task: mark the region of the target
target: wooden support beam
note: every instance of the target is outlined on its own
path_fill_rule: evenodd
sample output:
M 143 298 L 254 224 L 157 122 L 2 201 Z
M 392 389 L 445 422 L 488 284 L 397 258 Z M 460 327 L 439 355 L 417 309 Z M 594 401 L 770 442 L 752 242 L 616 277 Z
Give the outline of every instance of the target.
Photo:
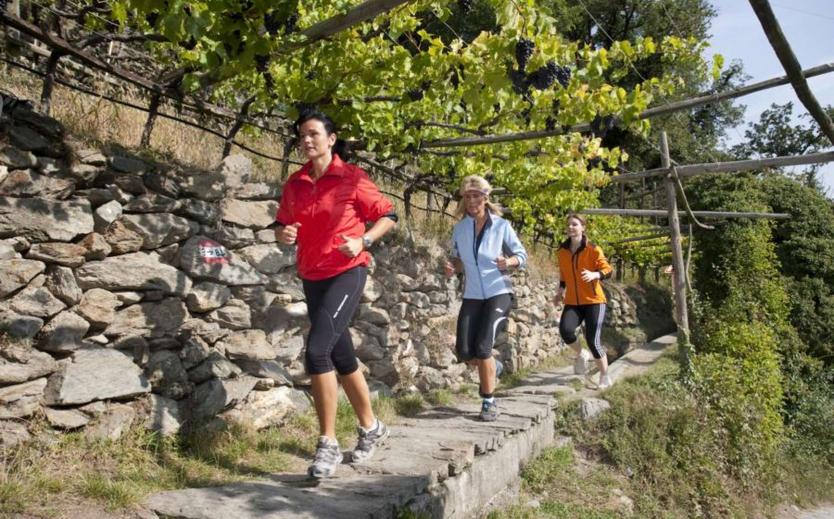
M 652 234 L 632 237 L 620 240 L 614 241 L 609 243 L 609 245 L 618 245 L 636 242 L 646 241 L 669 237 L 668 236 L 668 231 Z
M 698 217 L 711 218 L 725 218 L 776 219 L 787 219 L 791 215 L 784 213 L 733 212 L 712 211 L 693 211 L 693 214 Z M 633 216 L 638 217 L 661 216 L 667 216 L 669 211 L 663 210 L 620 209 L 618 208 L 590 208 L 578 211 L 583 214 L 618 216 Z
M 768 0 L 749 0 L 751 5 L 759 20 L 766 35 L 778 58 L 790 79 L 797 96 L 831 142 L 834 145 L 834 123 L 820 104 L 809 87 L 798 60 L 785 36 Z
M 667 135 L 665 131 L 661 133 L 661 165 L 670 172 L 665 179 L 668 209 L 668 218 L 670 226 L 671 248 L 674 269 L 672 275 L 675 305 L 675 318 L 678 329 L 678 341 L 681 366 L 681 371 L 684 378 L 688 378 L 692 372 L 691 346 L 689 336 L 688 307 L 685 273 L 686 269 L 683 253 L 679 218 L 677 204 L 676 182 L 671 173 L 671 161 Z
M 362 22 L 372 19 L 378 15 L 413 0 L 369 0 L 351 9 L 351 10 L 342 15 L 338 15 L 322 21 L 300 32 L 307 39 L 298 44 L 288 46 L 288 49 L 298 48 L 315 42 L 335 34 Z
M 770 158 L 710 163 L 676 166 L 678 176 L 682 178 L 696 176 L 709 173 L 723 173 L 752 171 L 762 169 L 824 163 L 834 161 L 834 151 L 794 156 L 786 156 Z M 630 182 L 646 178 L 664 176 L 668 171 L 664 168 L 657 168 L 640 172 L 624 174 L 611 177 L 611 183 Z
M 638 119 L 648 119 L 691 108 L 730 99 L 735 98 L 790 83 L 790 77 L 782 76 L 724 92 L 700 96 L 675 102 L 665 103 L 664 105 L 648 109 L 639 115 Z M 535 131 L 477 137 L 438 139 L 424 143 L 420 146 L 425 149 L 433 148 L 482 145 L 504 142 L 512 142 L 524 140 L 533 140 L 576 132 L 583 133 L 590 131 L 590 123 L 583 123 L 572 126 L 567 129 L 556 129 L 548 131 Z M 834 72 L 834 62 L 802 71 L 806 78 Z M 615 124 L 622 122 L 615 119 Z

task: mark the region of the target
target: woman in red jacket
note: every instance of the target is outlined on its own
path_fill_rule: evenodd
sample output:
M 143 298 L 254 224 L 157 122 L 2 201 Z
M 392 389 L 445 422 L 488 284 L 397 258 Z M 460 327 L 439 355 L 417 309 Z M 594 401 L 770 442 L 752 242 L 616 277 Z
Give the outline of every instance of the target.
M 564 303 L 564 307 L 560 321 L 560 333 L 563 339 L 577 354 L 574 369 L 577 374 L 583 374 L 587 371 L 586 360 L 586 352 L 582 349 L 576 334 L 577 328 L 584 322 L 586 341 L 599 369 L 599 388 L 603 389 L 611 386 L 606 352 L 601 343 L 601 334 L 605 313 L 607 300 L 602 288 L 601 281 L 610 277 L 613 270 L 606 259 L 602 249 L 589 241 L 585 233 L 586 221 L 580 215 L 572 214 L 567 217 L 567 238 L 560 246 L 558 253 L 558 262 L 560 273 L 560 287 L 554 299 L 554 303 L 557 307 Z
M 312 478 L 332 477 L 342 460 L 342 454 L 335 436 L 335 425 L 338 396 L 337 375 L 359 420 L 358 443 L 351 458 L 354 463 L 366 461 L 389 434 L 388 428 L 373 415 L 366 380 L 359 370 L 348 326 L 363 293 L 370 256 L 366 250 L 395 225 L 396 219 L 391 202 L 382 195 L 363 170 L 342 160 L 344 143 L 337 140 L 333 121 L 322 112 L 306 112 L 300 117 L 294 127 L 299 146 L 308 161 L 301 169 L 290 177 L 284 186 L 276 221 L 280 224 L 275 236 L 283 244 L 297 244 L 297 269 L 302 281 L 311 325 L 306 345 L 305 364 L 312 381 L 312 392 L 320 427 L 320 435 L 314 461 L 307 471 Z M 366 230 L 366 222 L 375 222 L 371 228 Z

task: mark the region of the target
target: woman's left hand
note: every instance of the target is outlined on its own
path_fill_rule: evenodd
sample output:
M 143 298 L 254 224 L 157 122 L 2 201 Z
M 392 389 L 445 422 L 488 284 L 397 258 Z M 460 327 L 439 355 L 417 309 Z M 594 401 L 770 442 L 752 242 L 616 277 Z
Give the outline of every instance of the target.
M 502 255 L 497 258 L 496 259 L 497 268 L 502 272 L 506 271 L 511 267 L 517 266 L 517 261 L 514 256 L 507 258 Z
M 364 249 L 363 243 L 361 237 L 351 237 L 341 233 L 339 236 L 345 242 L 338 247 L 339 251 L 348 257 L 353 258 L 359 255 Z
M 601 279 L 601 274 L 598 272 L 585 269 L 581 273 L 582 280 L 586 282 L 590 282 L 596 280 Z

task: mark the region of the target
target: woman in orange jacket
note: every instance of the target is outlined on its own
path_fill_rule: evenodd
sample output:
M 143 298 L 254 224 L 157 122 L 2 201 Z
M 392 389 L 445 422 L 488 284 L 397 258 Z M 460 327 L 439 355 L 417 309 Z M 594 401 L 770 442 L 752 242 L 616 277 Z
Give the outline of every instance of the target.
M 599 388 L 603 389 L 611 386 L 606 352 L 601 343 L 601 332 L 605 314 L 607 300 L 601 285 L 601 280 L 609 278 L 613 270 L 600 247 L 590 242 L 585 234 L 586 220 L 578 215 L 572 214 L 567 217 L 567 237 L 558 250 L 558 263 L 560 271 L 560 287 L 553 301 L 558 308 L 564 302 L 559 328 L 562 338 L 577 354 L 573 370 L 579 375 L 587 372 L 587 353 L 582 349 L 576 334 L 577 327 L 584 322 L 586 340 L 599 369 Z

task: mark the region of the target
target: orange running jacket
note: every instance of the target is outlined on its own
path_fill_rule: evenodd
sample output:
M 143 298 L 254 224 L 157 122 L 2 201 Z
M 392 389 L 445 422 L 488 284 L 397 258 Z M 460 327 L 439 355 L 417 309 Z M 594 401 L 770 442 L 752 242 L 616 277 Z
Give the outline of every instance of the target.
M 601 248 L 588 241 L 584 236 L 577 252 L 571 255 L 569 239 L 562 243 L 557 253 L 560 272 L 560 287 L 567 289 L 563 300 L 565 305 L 582 305 L 606 303 L 607 299 L 603 291 L 601 280 L 609 278 L 613 271 Z M 588 282 L 583 281 L 581 274 L 584 269 L 601 273 L 601 279 Z

